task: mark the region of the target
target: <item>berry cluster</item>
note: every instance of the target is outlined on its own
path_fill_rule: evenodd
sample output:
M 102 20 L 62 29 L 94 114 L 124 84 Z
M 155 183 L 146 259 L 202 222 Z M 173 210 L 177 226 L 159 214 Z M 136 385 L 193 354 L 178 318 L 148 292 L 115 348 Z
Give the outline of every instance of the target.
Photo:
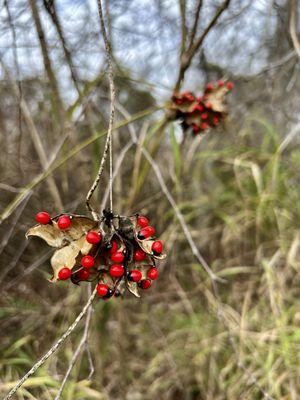
M 58 248 L 51 259 L 53 274 L 51 281 L 64 280 L 71 280 L 75 285 L 83 281 L 97 281 L 97 290 L 99 297 L 108 298 L 122 294 L 126 288 L 136 296 L 140 297 L 139 290 L 151 288 L 152 282 L 158 278 L 158 270 L 156 266 L 156 260 L 165 258 L 162 241 L 155 239 L 155 229 L 150 224 L 146 217 L 138 215 L 127 217 L 114 215 L 110 212 L 104 211 L 104 217 L 99 221 L 94 221 L 84 216 L 68 214 L 60 215 L 53 218 L 46 212 L 41 212 L 36 215 L 37 224 L 27 232 L 26 236 L 37 236 L 43 239 L 51 246 Z
M 202 96 L 196 97 L 192 92 L 185 92 L 181 94 L 174 93 L 172 99 L 172 104 L 171 108 L 176 112 L 175 118 L 182 121 L 182 125 L 185 130 L 191 128 L 194 134 L 205 132 L 212 128 L 216 127 L 227 114 L 227 109 L 225 101 L 225 96 L 228 91 L 232 90 L 233 86 L 233 82 L 226 82 L 219 80 L 215 83 L 208 83 Z

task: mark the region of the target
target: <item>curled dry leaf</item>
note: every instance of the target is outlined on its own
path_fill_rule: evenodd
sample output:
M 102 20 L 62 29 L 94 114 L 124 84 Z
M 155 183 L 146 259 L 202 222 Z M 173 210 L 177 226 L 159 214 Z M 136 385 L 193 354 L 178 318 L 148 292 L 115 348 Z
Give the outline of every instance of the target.
M 152 248 L 152 246 L 155 241 L 154 239 L 148 239 L 140 240 L 137 236 L 137 240 L 139 245 L 146 254 L 150 255 L 156 259 L 162 260 L 166 258 L 166 254 L 162 253 L 158 255 L 153 253 Z
M 227 114 L 228 111 L 225 99 L 226 94 L 229 92 L 229 89 L 225 86 L 217 88 L 216 88 L 211 91 L 205 95 L 206 97 L 206 101 L 210 103 L 212 111 L 224 114 Z
M 65 246 L 55 251 L 51 259 L 51 265 L 53 269 L 53 277 L 51 278 L 51 282 L 57 281 L 58 277 L 58 272 L 63 266 L 67 266 L 71 270 L 75 267 L 81 256 L 89 254 L 93 246 L 87 242 L 84 234 L 80 239 L 76 240 Z
M 52 218 L 51 223 L 44 225 L 36 225 L 28 230 L 26 234 L 27 238 L 31 236 L 36 236 L 46 241 L 47 244 L 53 247 L 62 247 L 75 240 L 77 240 L 91 230 L 97 228 L 98 223 L 93 220 L 83 216 L 73 215 L 69 215 L 72 221 L 70 228 L 63 230 L 59 229 L 57 225 L 57 221 L 59 216 Z

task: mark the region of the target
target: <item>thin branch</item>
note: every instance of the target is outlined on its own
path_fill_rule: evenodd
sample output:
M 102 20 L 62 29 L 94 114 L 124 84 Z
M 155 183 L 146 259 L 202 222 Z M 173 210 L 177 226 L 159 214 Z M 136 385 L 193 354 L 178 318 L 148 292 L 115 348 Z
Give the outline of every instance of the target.
M 38 9 L 36 0 L 29 0 L 29 2 L 39 41 L 42 53 L 44 65 L 52 90 L 54 96 L 53 109 L 58 119 L 62 128 L 63 124 L 65 111 L 64 106 L 59 93 L 58 85 L 57 80 L 55 74 L 53 70 L 51 60 L 48 51 L 45 35 L 42 25 Z
M 73 355 L 60 387 L 58 392 L 55 398 L 55 400 L 60 400 L 63 391 L 67 381 L 77 360 L 77 359 L 81 352 L 82 348 L 86 345 L 88 337 L 89 330 L 92 312 L 92 306 L 89 306 L 87 312 L 84 330 L 84 332 L 80 342 L 76 350 Z M 89 283 L 88 289 L 89 297 L 91 294 L 91 287 Z
M 93 291 L 87 302 L 80 313 L 75 320 L 69 327 L 67 330 L 57 341 L 40 360 L 36 362 L 33 366 L 23 377 L 11 390 L 8 394 L 3 400 L 10 400 L 12 397 L 28 378 L 36 372 L 38 368 L 40 368 L 47 360 L 51 356 L 57 351 L 74 330 L 85 315 L 89 309 L 97 293 L 97 285 Z
M 196 8 L 195 11 L 194 23 L 191 31 L 190 38 L 190 43 L 189 47 L 190 49 L 194 42 L 194 41 L 197 31 L 199 19 L 201 9 L 203 4 L 203 0 L 198 0 L 198 3 Z
M 199 49 L 207 35 L 218 20 L 222 14 L 228 7 L 230 3 L 230 0 L 225 0 L 221 6 L 218 9 L 210 22 L 204 30 L 200 36 L 187 51 L 183 53 L 181 59 L 180 68 L 177 81 L 174 90 L 175 92 L 179 90 L 181 84 L 184 78 L 186 70 L 188 69 L 191 64 L 193 58 Z
M 110 91 L 110 115 L 106 141 L 102 157 L 97 175 L 87 195 L 86 200 L 86 205 L 88 209 L 92 214 L 94 218 L 98 218 L 98 215 L 90 204 L 90 200 L 99 183 L 101 177 L 103 172 L 105 162 L 109 151 L 110 151 L 110 196 L 111 202 L 110 206 L 112 210 L 112 181 L 111 183 L 112 175 L 112 135 L 114 118 L 115 110 L 115 92 L 113 70 L 112 60 L 111 53 L 110 45 L 107 36 L 103 16 L 101 0 L 98 0 L 98 8 L 100 20 L 103 39 L 105 44 L 106 54 L 108 65 L 108 75 Z
M 188 33 L 188 30 L 186 22 L 186 0 L 179 0 L 179 4 L 181 19 L 181 56 L 185 51 L 186 41 Z
M 290 33 L 293 45 L 300 60 L 300 44 L 297 35 L 297 30 L 296 32 L 297 26 L 297 0 L 291 0 L 291 5 L 290 22 L 289 26 L 290 30 Z

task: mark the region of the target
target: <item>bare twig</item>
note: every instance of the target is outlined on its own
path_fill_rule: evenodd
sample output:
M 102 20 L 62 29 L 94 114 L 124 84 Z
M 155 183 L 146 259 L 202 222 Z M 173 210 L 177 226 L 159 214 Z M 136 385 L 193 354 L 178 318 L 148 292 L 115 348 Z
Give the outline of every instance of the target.
M 92 307 L 91 304 L 88 308 L 83 335 L 80 342 L 73 355 L 60 387 L 58 392 L 55 398 L 55 400 L 59 400 L 60 399 L 65 386 L 67 381 L 76 362 L 83 348 L 87 343 L 90 323 L 92 312 Z M 89 283 L 88 288 L 88 293 L 90 297 L 91 295 L 91 287 Z
M 28 378 L 36 372 L 47 360 L 51 356 L 57 351 L 74 330 L 85 315 L 89 309 L 96 295 L 97 291 L 97 287 L 95 287 L 92 293 L 87 302 L 80 313 L 75 320 L 69 327 L 67 330 L 57 341 L 40 360 L 36 362 L 33 366 L 23 377 L 11 390 L 8 394 L 3 400 L 8 400 L 12 398 L 12 397 Z
M 197 6 L 195 10 L 194 24 L 193 25 L 190 36 L 190 43 L 189 48 L 193 45 L 196 33 L 197 33 L 198 24 L 199 20 L 200 12 L 203 4 L 203 0 L 198 0 Z
M 181 19 L 181 55 L 184 53 L 185 49 L 188 32 L 186 21 L 186 0 L 179 0 L 179 4 Z
M 299 40 L 297 36 L 297 30 L 296 32 L 297 22 L 297 0 L 291 0 L 290 22 L 289 26 L 290 30 L 290 33 L 293 45 L 300 60 L 300 45 Z
M 100 19 L 101 27 L 103 38 L 105 44 L 106 54 L 108 65 L 108 73 L 110 92 L 110 115 L 106 141 L 98 172 L 96 177 L 87 195 L 86 200 L 86 205 L 88 209 L 92 214 L 94 218 L 98 218 L 98 215 L 90 204 L 90 200 L 99 183 L 101 177 L 103 172 L 105 162 L 109 151 L 110 153 L 110 207 L 112 210 L 112 135 L 114 118 L 115 110 L 115 91 L 113 75 L 113 69 L 111 53 L 110 46 L 107 36 L 103 16 L 101 0 L 98 0 L 98 8 Z
M 61 127 L 63 127 L 64 121 L 64 117 L 65 111 L 64 106 L 59 93 L 58 85 L 56 77 L 52 67 L 52 65 L 49 54 L 44 31 L 38 9 L 36 0 L 29 0 L 29 2 L 39 41 L 42 53 L 43 60 L 45 69 L 50 83 L 54 98 L 53 105 L 53 109 L 57 117 Z

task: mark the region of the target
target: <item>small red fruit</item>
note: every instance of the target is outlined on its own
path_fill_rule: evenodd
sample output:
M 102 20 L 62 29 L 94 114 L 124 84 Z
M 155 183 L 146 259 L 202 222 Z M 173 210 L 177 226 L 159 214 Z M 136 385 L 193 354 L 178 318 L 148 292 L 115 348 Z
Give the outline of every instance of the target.
M 176 97 L 175 102 L 177 105 L 181 105 L 183 102 L 183 100 L 179 98 L 177 98 Z
M 162 253 L 163 249 L 163 245 L 161 241 L 160 240 L 156 240 L 152 245 L 152 250 L 155 254 L 159 254 Z
M 205 106 L 210 109 L 212 108 L 212 103 L 208 101 L 209 102 L 206 102 Z
M 147 218 L 143 216 L 138 216 L 137 222 L 138 226 L 141 226 L 139 227 L 143 228 L 149 225 L 149 221 L 148 218 Z
M 234 86 L 233 82 L 228 82 L 227 84 L 227 88 L 230 90 L 232 90 Z
M 115 241 L 110 242 L 112 243 L 108 243 L 108 245 L 106 247 L 110 254 L 112 254 L 116 252 L 117 252 L 118 248 L 118 243 Z
M 112 277 L 119 277 L 123 276 L 124 272 L 124 267 L 122 265 L 116 264 L 114 264 L 110 267 L 109 272 Z
M 101 283 L 100 282 L 97 286 L 97 292 L 100 297 L 102 297 L 106 296 L 109 290 L 109 289 L 108 285 Z
M 51 221 L 51 217 L 50 217 L 49 213 L 45 212 L 41 212 L 37 213 L 35 217 L 36 221 L 37 222 L 43 225 L 47 224 Z
M 69 228 L 71 225 L 71 220 L 69 216 L 68 215 L 64 215 L 60 217 L 59 218 L 57 224 L 59 228 L 63 230 Z
M 81 265 L 85 268 L 92 268 L 95 264 L 94 256 L 93 258 L 91 255 L 88 255 L 84 256 L 81 260 Z
M 72 274 L 71 268 L 70 270 L 68 267 L 64 267 L 58 272 L 58 276 L 59 280 L 66 280 L 70 278 Z
M 206 90 L 210 90 L 209 91 L 214 89 L 214 87 L 213 83 L 208 83 L 206 86 Z
M 144 279 L 140 281 L 140 287 L 143 289 L 147 289 L 151 287 L 152 283 L 150 279 Z
M 198 96 L 196 100 L 198 101 L 196 102 L 201 102 L 203 98 L 204 97 L 200 96 L 199 97 Z
M 90 272 L 86 269 L 82 269 L 77 272 L 77 277 L 82 281 L 84 281 L 88 279 L 90 275 Z
M 124 259 L 124 255 L 122 251 L 118 251 L 118 252 L 113 253 L 110 258 L 111 258 L 112 261 L 118 263 L 122 263 Z
M 218 125 L 219 121 L 219 118 L 215 116 L 213 119 L 213 123 L 214 125 Z
M 141 271 L 137 270 L 131 270 L 128 275 L 128 279 L 134 282 L 139 282 L 141 280 L 142 276 L 142 275 Z
M 155 267 L 153 267 L 149 269 L 147 273 L 148 278 L 150 278 L 152 280 L 156 280 L 159 274 L 158 269 Z
M 140 230 L 140 232 L 138 234 L 139 239 L 143 239 L 142 240 L 150 237 L 154 235 L 155 231 L 155 230 L 152 226 L 148 226 Z
M 203 130 L 207 130 L 209 128 L 209 124 L 205 122 L 206 123 L 202 123 L 201 125 L 201 129 Z
M 194 133 L 198 133 L 200 131 L 200 127 L 198 125 L 194 124 L 193 125 L 193 131 Z
M 203 120 L 208 118 L 208 114 L 206 113 L 202 113 L 201 115 L 201 119 L 203 119 Z
M 142 250 L 140 249 L 136 249 L 134 252 L 134 253 L 133 257 L 135 261 L 143 261 L 145 259 L 146 255 L 146 253 Z
M 202 112 L 203 110 L 203 106 L 201 104 L 197 104 L 194 108 L 193 111 L 197 111 Z
M 101 241 L 102 237 L 100 233 L 95 231 L 91 231 L 86 234 L 86 239 L 88 243 L 93 244 L 97 244 Z
M 218 80 L 217 83 L 218 87 L 220 87 L 224 86 L 224 82 L 222 80 Z

